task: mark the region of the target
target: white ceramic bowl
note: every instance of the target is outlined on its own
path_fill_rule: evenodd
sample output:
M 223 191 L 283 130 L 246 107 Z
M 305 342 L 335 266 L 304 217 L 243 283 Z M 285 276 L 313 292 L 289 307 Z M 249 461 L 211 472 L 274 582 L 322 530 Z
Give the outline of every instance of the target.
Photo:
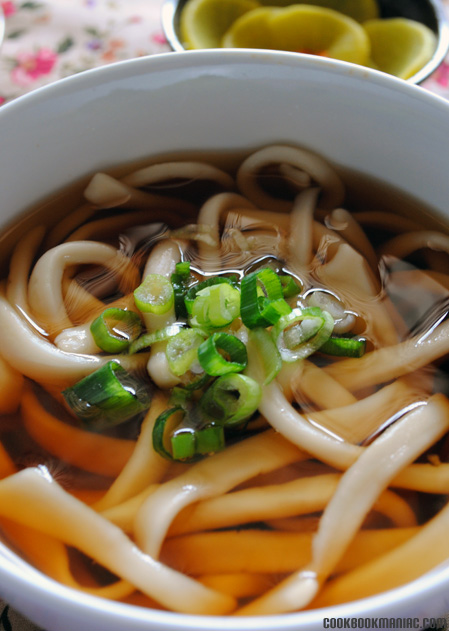
M 320 58 L 303 59 L 291 53 L 229 50 L 174 53 L 131 61 L 80 74 L 18 99 L 0 109 L 0 227 L 4 227 L 39 200 L 93 171 L 154 154 L 192 149 L 246 149 L 274 142 L 296 143 L 312 149 L 344 167 L 359 170 L 408 192 L 449 219 L 449 103 L 419 88 L 380 73 Z M 0 545 L 0 595 L 48 631 L 140 631 L 307 631 L 323 630 L 323 618 L 367 618 L 390 617 L 438 617 L 449 611 L 449 565 L 444 565 L 411 584 L 371 598 L 329 609 L 262 618 L 205 618 L 152 611 L 110 602 L 72 591 L 42 576 Z

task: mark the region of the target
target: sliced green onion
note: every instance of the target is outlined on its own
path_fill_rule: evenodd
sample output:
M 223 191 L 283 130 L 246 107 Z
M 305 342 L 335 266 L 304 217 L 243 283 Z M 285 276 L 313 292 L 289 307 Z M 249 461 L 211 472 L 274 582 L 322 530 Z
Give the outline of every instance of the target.
M 217 378 L 206 391 L 200 402 L 200 406 L 204 415 L 211 420 L 219 424 L 226 425 L 231 425 L 243 422 L 251 416 L 257 409 L 259 405 L 261 397 L 261 387 L 255 380 L 245 375 L 233 373 Z
M 171 281 L 174 293 L 174 304 L 176 317 L 181 318 L 187 318 L 188 314 L 185 304 L 185 297 L 187 290 L 186 282 L 190 276 L 190 262 L 182 262 L 176 264 L 175 271 L 171 276 Z
M 198 362 L 198 348 L 204 340 L 206 336 L 203 332 L 197 329 L 184 329 L 174 336 L 168 339 L 166 350 L 166 354 L 170 370 L 177 376 L 181 376 L 193 368 L 195 372 L 200 368 Z
M 187 280 L 190 274 L 190 262 L 186 261 L 182 262 L 180 262 L 175 265 L 175 274 L 176 274 L 184 280 Z
M 184 428 L 174 433 L 171 439 L 172 456 L 174 460 L 189 460 L 196 454 L 196 433 L 193 429 Z
M 358 358 L 364 355 L 366 348 L 366 339 L 348 338 L 332 336 L 319 348 L 320 352 L 335 356 L 350 357 L 354 357 Z
M 171 461 L 181 461 L 189 463 L 194 462 L 205 455 L 214 453 L 222 449 L 225 445 L 224 432 L 222 426 L 208 425 L 199 429 L 181 425 L 185 416 L 185 410 L 179 406 L 175 406 L 164 411 L 156 420 L 153 429 L 153 447 L 158 454 Z M 171 454 L 167 445 L 168 435 L 171 449 Z M 167 430 L 167 425 L 171 426 Z
M 308 308 L 306 309 L 294 309 L 291 313 L 284 316 L 273 327 L 272 334 L 283 361 L 288 362 L 293 362 L 309 356 L 319 349 L 329 338 L 333 330 L 334 322 L 332 317 L 329 313 L 318 308 Z
M 189 323 L 193 326 L 198 326 L 212 328 L 221 328 L 231 323 L 240 313 L 240 291 L 227 283 L 222 283 L 207 287 L 197 292 L 191 307 Z
M 151 400 L 151 393 L 148 385 L 132 375 L 116 362 L 111 361 L 106 364 L 71 387 L 66 389 L 62 393 L 67 404 L 77 417 L 82 420 L 88 429 L 97 430 L 116 425 L 128 420 L 139 413 L 149 408 Z
M 173 324 L 158 330 L 151 333 L 145 333 L 129 345 L 129 353 L 133 354 L 150 347 L 155 343 L 165 341 L 177 334 L 184 329 L 184 324 Z
M 234 335 L 223 332 L 217 332 L 212 335 L 201 344 L 198 349 L 198 359 L 201 366 L 208 375 L 215 376 L 220 376 L 225 374 L 241 372 L 246 368 L 248 359 L 245 345 Z M 226 356 L 221 353 L 224 352 Z
M 173 406 L 160 414 L 155 421 L 153 428 L 152 437 L 153 447 L 156 452 L 163 457 L 169 460 L 173 460 L 173 456 L 168 450 L 165 445 L 165 436 L 167 423 L 172 423 L 177 420 L 175 427 L 180 424 L 185 414 L 185 410 L 180 406 Z
M 188 313 L 191 314 L 192 306 L 196 297 L 197 293 L 201 291 L 206 288 L 220 284 L 228 284 L 234 287 L 237 287 L 237 277 L 231 277 L 219 276 L 217 277 L 212 277 L 205 280 L 190 287 L 187 292 L 185 298 L 185 302 L 186 308 Z
M 219 425 L 211 425 L 201 429 L 196 432 L 196 454 L 208 455 L 213 454 L 223 449 L 225 445 L 224 428 Z
M 297 295 L 301 292 L 302 287 L 298 283 L 292 276 L 287 274 L 285 275 L 280 275 L 279 277 L 281 282 L 283 295 L 285 299 L 291 298 Z
M 174 291 L 171 282 L 166 278 L 159 274 L 149 274 L 134 292 L 134 298 L 136 306 L 141 312 L 146 313 L 161 314 L 165 313 L 171 309 L 174 303 Z
M 266 327 L 277 322 L 282 315 L 290 312 L 291 309 L 284 299 L 281 282 L 277 274 L 270 268 L 266 268 L 250 274 L 242 278 L 241 285 L 241 318 L 246 327 L 252 329 L 258 327 Z
M 119 353 L 127 350 L 131 342 L 140 335 L 142 328 L 141 320 L 138 314 L 132 311 L 112 307 L 107 309 L 97 318 L 91 323 L 90 330 L 97 346 L 104 351 L 111 353 Z
M 278 349 L 269 331 L 264 328 L 255 328 L 250 331 L 249 337 L 250 341 L 255 343 L 256 348 L 264 373 L 264 378 L 263 385 L 267 385 L 275 378 L 282 368 L 282 360 Z

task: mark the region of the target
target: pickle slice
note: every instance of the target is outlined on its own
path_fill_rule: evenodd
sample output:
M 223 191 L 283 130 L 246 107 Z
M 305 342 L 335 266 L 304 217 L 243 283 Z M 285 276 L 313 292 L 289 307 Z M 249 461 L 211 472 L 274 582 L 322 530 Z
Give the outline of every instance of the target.
M 431 59 L 436 47 L 436 36 L 430 29 L 421 23 L 403 18 L 391 18 L 389 19 L 379 19 L 367 21 L 363 26 L 370 40 L 372 66 L 382 71 L 406 80 L 415 74 Z
M 247 13 L 235 21 L 223 38 L 222 45 L 226 47 L 277 49 L 325 56 L 358 64 L 367 65 L 370 54 L 370 45 L 368 37 L 362 26 L 351 18 L 333 10 L 309 5 L 295 5 L 284 8 L 262 7 Z
M 295 4 L 307 4 L 332 9 L 350 17 L 361 23 L 369 20 L 378 18 L 380 14 L 379 8 L 377 0 L 258 0 L 262 6 L 273 6 L 286 7 Z
M 222 37 L 235 20 L 247 12 L 260 6 L 258 0 L 188 0 L 182 11 L 180 19 L 180 34 L 184 48 L 191 49 L 216 48 L 221 46 Z

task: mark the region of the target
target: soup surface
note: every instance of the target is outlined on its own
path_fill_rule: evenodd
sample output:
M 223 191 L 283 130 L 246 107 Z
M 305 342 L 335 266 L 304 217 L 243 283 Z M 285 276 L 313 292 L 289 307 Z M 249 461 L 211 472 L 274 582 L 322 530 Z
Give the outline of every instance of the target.
M 405 195 L 359 176 L 341 172 L 312 152 L 298 147 L 275 145 L 245 155 L 171 156 L 98 174 L 31 213 L 4 233 L 0 309 L 0 519 L 4 541 L 37 569 L 68 586 L 106 598 L 181 613 L 256 615 L 290 612 L 354 600 L 404 584 L 447 559 L 449 415 L 447 361 L 449 346 L 448 230 Z

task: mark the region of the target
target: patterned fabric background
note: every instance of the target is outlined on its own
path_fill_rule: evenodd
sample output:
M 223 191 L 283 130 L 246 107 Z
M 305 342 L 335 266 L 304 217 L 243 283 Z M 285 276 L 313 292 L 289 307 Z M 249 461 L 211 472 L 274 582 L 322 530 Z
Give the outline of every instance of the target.
M 162 0 L 0 0 L 6 21 L 5 38 L 0 51 L 0 105 L 37 88 L 67 76 L 89 69 L 117 61 L 165 52 L 171 50 L 163 35 L 160 19 Z M 0 631 L 42 631 L 14 611 L 6 604 L 0 602 Z M 449 57 L 423 85 L 422 87 L 449 99 Z M 449 0 L 444 1 L 449 13 Z

